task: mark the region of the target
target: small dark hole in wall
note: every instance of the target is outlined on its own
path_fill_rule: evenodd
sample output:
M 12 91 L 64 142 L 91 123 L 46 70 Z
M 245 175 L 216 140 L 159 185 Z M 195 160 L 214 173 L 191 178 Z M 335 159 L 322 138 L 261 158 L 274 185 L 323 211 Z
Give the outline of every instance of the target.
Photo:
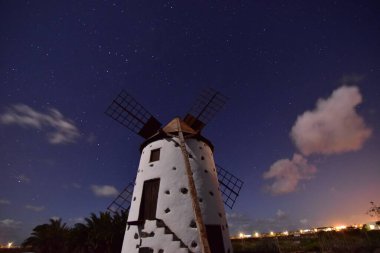
M 136 232 L 134 235 L 134 239 L 138 239 L 138 234 Z
M 206 173 L 208 173 L 208 171 L 206 170 L 203 171 Z
M 191 246 L 193 248 L 197 247 L 197 243 L 194 241 L 192 241 Z
M 214 194 L 211 190 L 209 193 L 212 197 Z
M 199 202 L 203 202 L 203 199 L 201 198 L 199 198 Z
M 177 143 L 175 143 L 175 147 L 178 147 L 180 145 Z
M 199 148 L 200 149 L 202 149 L 201 145 Z
M 188 193 L 188 189 L 183 187 L 183 188 L 180 189 L 180 190 L 183 194 L 187 194 Z
M 191 220 L 190 225 L 191 228 L 196 228 L 196 222 L 193 220 Z
M 171 191 L 167 190 L 166 189 L 165 194 L 169 195 L 171 193 L 169 192 Z
M 149 235 L 150 237 L 154 237 L 155 233 L 152 231 Z
M 176 170 L 176 167 L 171 168 L 174 170 Z
M 219 217 L 222 217 L 222 214 L 220 212 L 218 213 Z
M 150 164 L 150 167 L 153 167 L 154 165 L 155 164 Z
M 169 213 L 170 211 L 169 207 L 168 209 L 167 207 L 164 211 L 165 213 Z
M 136 197 L 134 197 L 133 200 L 134 202 L 136 199 Z
M 189 158 L 193 158 L 192 154 L 189 154 Z
M 160 253 L 164 253 L 164 251 L 165 250 L 161 249 L 157 252 Z
M 204 158 L 205 157 L 201 156 L 201 160 L 204 160 Z

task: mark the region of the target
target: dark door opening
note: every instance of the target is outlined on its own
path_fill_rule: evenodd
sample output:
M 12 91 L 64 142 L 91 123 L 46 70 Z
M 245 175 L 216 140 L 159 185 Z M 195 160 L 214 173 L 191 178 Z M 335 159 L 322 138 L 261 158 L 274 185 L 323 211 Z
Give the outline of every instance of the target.
M 152 253 L 155 251 L 153 249 L 145 247 L 139 249 L 139 253 Z
M 152 220 L 156 218 L 157 201 L 160 182 L 160 179 L 153 179 L 144 182 L 143 189 L 142 197 L 140 205 L 139 216 L 139 221 Z
M 205 225 L 206 229 L 207 236 L 211 252 L 212 253 L 220 253 L 225 252 L 224 246 L 224 242 L 222 233 L 221 226 L 219 225 Z

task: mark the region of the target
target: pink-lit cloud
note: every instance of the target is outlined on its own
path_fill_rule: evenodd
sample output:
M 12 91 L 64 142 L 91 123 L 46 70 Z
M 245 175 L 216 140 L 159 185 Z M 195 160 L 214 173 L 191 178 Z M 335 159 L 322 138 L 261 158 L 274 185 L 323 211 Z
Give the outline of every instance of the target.
M 267 186 L 268 191 L 275 195 L 279 195 L 289 193 L 295 191 L 300 181 L 311 179 L 316 172 L 316 167 L 308 163 L 307 156 L 314 154 L 321 154 L 326 155 L 337 154 L 361 149 L 365 141 L 371 136 L 372 130 L 365 124 L 364 120 L 356 111 L 356 106 L 362 102 L 362 97 L 357 86 L 342 86 L 334 91 L 328 99 L 319 99 L 314 110 L 305 112 L 298 117 L 290 132 L 290 136 L 297 148 L 302 154 L 294 154 L 293 159 L 282 159 L 272 164 L 268 171 L 263 174 L 264 179 L 273 179 L 272 185 Z
M 283 159 L 279 160 L 272 165 L 263 175 L 264 179 L 270 180 L 272 178 L 273 182 L 265 188 L 274 195 L 280 195 L 289 193 L 295 191 L 300 180 L 307 180 L 311 179 L 317 170 L 315 166 L 309 164 L 306 158 L 299 154 L 294 154 L 291 160 L 287 159 Z
M 355 107 L 362 102 L 362 97 L 357 86 L 342 86 L 333 92 L 329 98 L 325 99 L 319 99 L 314 110 L 305 112 L 298 117 L 291 131 L 290 135 L 296 146 L 304 155 L 317 154 L 334 154 L 358 150 L 362 148 L 363 144 L 370 136 L 372 131 L 365 123 L 362 117 L 357 114 Z

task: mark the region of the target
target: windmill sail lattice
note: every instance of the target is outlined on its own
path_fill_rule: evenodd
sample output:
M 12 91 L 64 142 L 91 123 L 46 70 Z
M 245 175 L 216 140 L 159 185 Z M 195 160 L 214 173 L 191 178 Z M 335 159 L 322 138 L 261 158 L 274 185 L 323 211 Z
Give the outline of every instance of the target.
M 157 132 L 160 128 L 162 124 L 155 118 L 140 104 L 130 95 L 126 91 L 122 90 L 120 93 L 113 101 L 106 111 L 106 114 L 135 133 L 139 134 L 141 136 L 146 139 L 150 137 Z
M 232 209 L 243 185 L 243 181 L 239 179 L 226 170 L 221 167 L 222 166 L 216 165 L 217 169 L 218 176 L 218 180 L 220 184 L 220 188 L 225 205 Z
M 130 208 L 131 200 L 133 192 L 134 186 L 134 182 L 130 182 L 125 188 L 114 200 L 108 207 L 107 210 L 113 213 L 117 213 L 119 212 L 128 210 Z
M 185 116 L 184 121 L 189 125 L 195 130 L 200 131 L 215 115 L 219 110 L 223 107 L 227 100 L 227 98 L 219 92 L 209 88 L 203 91 L 192 108 L 189 113 Z

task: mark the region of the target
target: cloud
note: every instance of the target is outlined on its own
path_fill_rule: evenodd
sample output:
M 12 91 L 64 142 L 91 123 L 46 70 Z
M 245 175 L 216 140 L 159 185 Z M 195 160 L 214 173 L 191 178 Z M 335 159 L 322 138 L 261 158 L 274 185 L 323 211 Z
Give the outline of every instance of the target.
M 314 110 L 305 112 L 298 117 L 290 132 L 290 136 L 297 148 L 302 154 L 294 154 L 292 160 L 286 159 L 282 159 L 272 164 L 268 171 L 263 174 L 264 179 L 274 179 L 273 183 L 266 187 L 268 191 L 275 195 L 287 194 L 296 190 L 300 181 L 311 179 L 316 172 L 316 167 L 308 163 L 306 156 L 313 154 L 321 154 L 326 155 L 337 154 L 361 149 L 364 143 L 371 135 L 372 131 L 365 123 L 362 117 L 358 115 L 355 108 L 362 102 L 362 97 L 357 86 L 342 86 L 334 91 L 330 97 L 326 99 L 319 99 Z M 355 76 L 344 77 L 345 81 L 350 80 L 359 80 L 363 77 Z
M 52 216 L 50 219 L 57 221 L 61 219 L 60 217 L 56 216 Z
M 67 184 L 62 185 L 63 188 L 66 189 L 81 189 L 82 187 L 82 185 L 78 183 L 74 182 L 75 183 Z
M 46 209 L 45 208 L 44 206 L 40 206 L 26 205 L 25 208 L 36 212 L 40 212 Z
M 9 125 L 13 124 L 25 127 L 36 128 L 34 129 L 44 130 L 48 131 L 47 136 L 48 141 L 52 144 L 57 144 L 74 143 L 79 138 L 80 134 L 78 129 L 71 120 L 64 117 L 57 109 L 51 108 L 45 113 L 40 112 L 35 110 L 27 105 L 23 104 L 17 104 L 11 106 L 6 109 L 5 113 L 0 114 L 0 124 Z
M 17 221 L 12 219 L 2 219 L 4 220 L 0 220 L 0 227 L 5 228 L 15 228 L 19 227 L 22 223 L 21 221 Z
M 306 158 L 299 154 L 294 154 L 292 160 L 287 159 L 283 159 L 279 160 L 272 165 L 263 175 L 264 179 L 272 179 L 274 180 L 272 184 L 267 186 L 266 189 L 274 195 L 280 195 L 292 192 L 296 190 L 298 185 L 299 181 L 311 179 L 316 172 L 317 171 L 315 166 L 309 164 Z
M 16 181 L 19 183 L 25 183 L 23 182 L 28 183 L 32 180 L 29 178 L 29 177 L 24 174 L 20 174 L 20 175 L 15 176 Z
M 117 190 L 114 186 L 108 185 L 93 185 L 92 184 L 91 189 L 96 196 L 101 197 L 114 197 L 118 195 L 118 191 Z
M 276 213 L 276 217 L 279 219 L 282 219 L 286 217 L 286 213 L 283 211 L 279 209 L 278 210 Z
M 70 224 L 83 223 L 85 222 L 85 218 L 81 217 L 76 217 L 78 218 L 71 218 L 68 220 Z
M 10 201 L 6 199 L 0 199 L 0 204 L 7 205 L 11 204 L 10 203 Z
M 290 135 L 296 146 L 304 155 L 317 154 L 335 154 L 362 149 L 363 144 L 371 135 L 372 130 L 367 127 L 362 117 L 357 114 L 355 107 L 362 102 L 362 97 L 357 86 L 342 86 L 334 91 L 330 97 L 326 99 L 319 99 L 314 110 L 305 112 L 298 117 L 291 131 Z

